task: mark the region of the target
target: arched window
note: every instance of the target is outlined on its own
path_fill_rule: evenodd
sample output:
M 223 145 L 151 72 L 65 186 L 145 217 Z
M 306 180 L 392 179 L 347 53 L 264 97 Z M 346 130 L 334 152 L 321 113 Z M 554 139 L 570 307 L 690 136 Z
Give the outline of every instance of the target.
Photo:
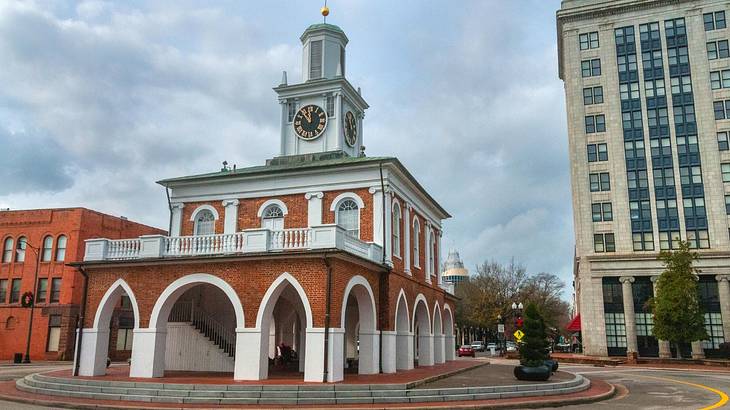
M 45 237 L 44 238 L 43 243 L 43 247 L 41 257 L 41 261 L 43 262 L 47 262 L 51 261 L 53 244 L 53 237 L 49 235 Z
M 284 230 L 284 213 L 280 206 L 275 204 L 273 204 L 266 207 L 262 214 L 262 227 L 275 231 Z
M 4 242 L 3 253 L 2 262 L 4 263 L 8 263 L 12 262 L 12 259 L 14 247 L 13 238 L 11 237 L 7 237 Z
M 393 208 L 392 215 L 392 243 L 393 255 L 400 257 L 401 253 L 400 239 L 401 235 L 401 212 L 399 204 L 395 204 Z
M 341 201 L 337 207 L 336 218 L 336 224 L 346 230 L 349 235 L 359 238 L 360 231 L 359 227 L 360 223 L 359 212 L 359 208 L 357 204 L 354 200 L 348 198 Z
M 11 330 L 15 328 L 15 325 L 17 321 L 15 317 L 13 316 L 9 316 L 6 320 L 5 325 L 5 329 L 7 330 Z
M 414 267 L 420 267 L 420 224 L 417 218 L 415 218 L 413 228 L 413 263 Z
M 27 238 L 23 236 L 18 239 L 16 247 L 16 257 L 15 261 L 18 262 L 24 262 L 27 245 Z
M 214 213 L 207 209 L 203 209 L 198 212 L 195 219 L 194 231 L 194 235 L 213 235 L 215 232 L 215 218 Z
M 65 260 L 65 256 L 67 245 L 67 237 L 64 235 L 60 235 L 57 240 L 57 244 L 55 260 L 58 262 L 62 262 Z

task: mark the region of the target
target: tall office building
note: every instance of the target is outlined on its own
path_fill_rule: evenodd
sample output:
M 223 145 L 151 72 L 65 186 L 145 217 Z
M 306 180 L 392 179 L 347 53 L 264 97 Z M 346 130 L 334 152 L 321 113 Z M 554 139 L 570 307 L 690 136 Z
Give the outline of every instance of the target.
M 559 74 L 565 86 L 576 245 L 575 280 L 577 310 L 581 317 L 584 353 L 597 356 L 637 354 L 641 356 L 669 356 L 670 346 L 652 335 L 652 317 L 644 305 L 654 292 L 653 281 L 664 269 L 657 257 L 660 250 L 676 248 L 679 239 L 687 241 L 699 252 L 699 287 L 709 340 L 681 347 L 683 354 L 698 357 L 714 354 L 730 334 L 730 230 L 730 153 L 728 145 L 730 130 L 730 34 L 726 22 L 727 0 L 563 0 L 557 15 Z

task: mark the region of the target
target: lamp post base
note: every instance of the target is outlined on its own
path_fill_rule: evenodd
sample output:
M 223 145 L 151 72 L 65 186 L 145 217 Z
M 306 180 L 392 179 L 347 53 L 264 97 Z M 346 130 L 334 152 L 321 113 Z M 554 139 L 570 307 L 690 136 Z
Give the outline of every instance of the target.
M 27 354 L 26 354 L 23 360 L 23 364 L 24 363 L 28 364 L 31 363 L 30 356 Z

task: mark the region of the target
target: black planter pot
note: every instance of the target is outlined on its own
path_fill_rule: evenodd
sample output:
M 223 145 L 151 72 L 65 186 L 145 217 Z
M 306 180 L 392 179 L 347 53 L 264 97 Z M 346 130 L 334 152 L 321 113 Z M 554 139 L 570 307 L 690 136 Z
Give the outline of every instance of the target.
M 557 360 L 549 359 L 548 359 L 544 362 L 547 367 L 551 369 L 552 372 L 556 372 L 557 371 L 559 366 Z
M 546 365 L 534 367 L 529 367 L 520 365 L 515 367 L 514 371 L 514 375 L 518 380 L 533 381 L 544 381 L 548 380 L 551 374 L 551 369 L 546 366 Z

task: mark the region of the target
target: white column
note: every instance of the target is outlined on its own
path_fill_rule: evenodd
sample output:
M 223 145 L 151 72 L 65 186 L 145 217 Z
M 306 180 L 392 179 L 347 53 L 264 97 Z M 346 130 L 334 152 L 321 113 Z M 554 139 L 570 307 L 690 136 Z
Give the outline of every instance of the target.
M 425 267 L 423 267 L 425 274 L 425 278 L 427 283 L 431 283 L 431 268 L 430 257 L 432 250 L 432 245 L 430 241 L 431 229 L 431 225 L 429 221 L 426 221 L 425 228 L 424 236 L 425 252 Z
M 345 146 L 343 143 L 343 121 L 344 119 L 342 115 L 342 97 L 340 92 L 334 93 L 335 103 L 335 115 L 336 121 L 333 122 L 336 124 L 335 133 L 335 139 L 336 143 L 335 148 L 337 150 L 342 150 Z
M 373 195 L 373 242 L 384 248 L 383 239 L 383 195 L 380 187 L 369 187 L 369 193 Z
M 171 229 L 169 235 L 174 237 L 177 236 L 181 236 L 182 222 L 182 212 L 184 205 L 183 203 L 171 203 Z
M 222 201 L 222 205 L 225 209 L 224 224 L 224 234 L 234 234 L 237 230 L 238 208 L 239 203 L 239 199 L 228 199 Z
M 394 331 L 382 331 L 382 369 L 383 373 L 395 373 L 397 369 L 396 364 L 397 350 L 397 333 Z
M 719 298 L 723 330 L 725 340 L 730 339 L 730 275 L 717 275 L 716 278 L 718 285 Z
M 691 342 L 691 355 L 692 359 L 704 359 L 705 357 L 704 349 L 701 341 L 695 341 Z
M 446 335 L 445 338 L 445 348 L 444 346 L 445 352 L 445 360 L 449 361 L 454 360 L 456 355 L 455 352 L 455 346 L 456 340 L 455 336 L 451 335 Z
M 435 266 L 437 278 L 437 285 L 443 285 L 441 267 L 442 263 L 442 231 L 438 229 L 436 239 L 437 252 L 436 254 L 437 256 Z
M 397 334 L 396 351 L 397 349 L 396 362 L 396 370 L 409 370 L 414 368 L 413 364 L 414 358 L 414 353 L 413 332 L 403 332 Z
M 633 301 L 632 284 L 635 280 L 632 276 L 625 276 L 618 279 L 622 284 L 623 303 L 625 323 L 627 343 L 627 354 L 638 352 L 638 345 L 636 335 L 636 327 L 634 305 Z
M 295 101 L 283 99 L 279 102 L 282 108 L 281 114 L 281 118 L 280 143 L 280 155 L 282 156 L 287 155 L 286 146 L 287 134 L 290 128 L 288 122 L 288 103 Z
M 419 345 L 418 350 L 418 366 L 434 366 L 434 337 L 430 334 L 424 334 L 418 336 Z
M 404 218 L 403 216 L 404 224 L 403 223 L 404 231 L 403 233 L 404 237 L 404 248 L 403 252 L 404 260 L 404 273 L 411 274 L 410 268 L 411 264 L 411 248 L 412 248 L 410 236 L 411 234 L 412 225 L 410 217 L 411 205 L 405 202 L 404 211 Z
M 359 334 L 360 341 L 359 346 L 359 363 L 358 370 L 359 374 L 377 374 L 380 372 L 379 353 L 379 347 L 380 332 L 376 331 L 369 332 L 361 330 Z
M 386 192 L 385 197 L 385 247 L 386 263 L 391 266 L 393 265 L 392 260 L 392 245 L 393 241 L 392 234 L 392 192 Z
M 658 340 L 659 356 L 661 358 L 672 358 L 671 351 L 671 347 L 669 342 L 665 340 Z M 652 283 L 653 291 L 653 296 L 656 297 L 657 295 L 657 282 L 660 276 L 652 276 L 650 279 Z
M 268 364 L 268 352 L 261 352 L 262 342 L 262 333 L 260 329 L 254 328 L 236 328 L 236 348 L 234 368 L 234 380 L 259 380 L 267 378 Z
M 130 371 L 130 377 L 139 377 L 143 378 L 162 377 L 164 376 L 165 361 L 166 331 L 159 331 L 153 328 L 140 328 L 134 330 L 132 353 Z
M 106 360 L 108 356 L 109 329 L 100 330 L 92 328 L 84 328 L 83 330 L 79 361 L 79 376 L 100 376 L 106 374 Z
M 445 350 L 444 346 L 445 338 L 443 334 L 435 334 L 433 337 L 434 353 L 433 360 L 435 364 L 441 364 L 445 362 Z
M 305 194 L 305 198 L 308 202 L 308 227 L 317 226 L 322 224 L 322 204 L 323 192 L 310 192 Z
M 304 382 L 322 382 L 324 377 L 324 328 L 308 328 L 306 331 L 306 340 L 305 354 L 307 358 L 304 368 Z M 332 328 L 329 333 L 328 360 L 328 382 L 335 382 L 343 380 L 343 364 L 344 329 Z

